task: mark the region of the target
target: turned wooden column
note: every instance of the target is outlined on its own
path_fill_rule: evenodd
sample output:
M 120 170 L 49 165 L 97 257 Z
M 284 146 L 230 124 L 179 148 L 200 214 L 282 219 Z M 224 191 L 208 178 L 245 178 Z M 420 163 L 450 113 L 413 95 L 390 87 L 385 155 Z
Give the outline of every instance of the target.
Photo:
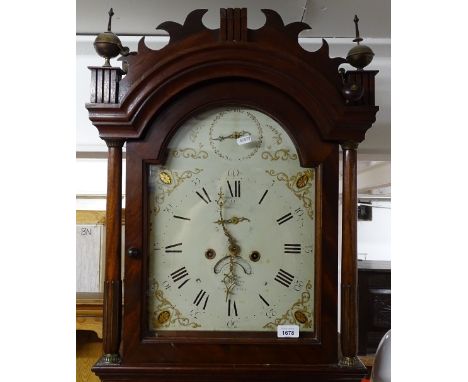
M 122 303 L 121 258 L 121 222 L 122 180 L 122 152 L 123 140 L 105 140 L 108 147 L 108 168 L 107 191 L 106 220 L 106 247 L 105 270 L 104 292 L 103 309 L 103 347 L 104 355 L 103 360 L 105 363 L 114 364 L 120 362 L 119 350 L 121 339 Z
M 341 276 L 341 343 L 342 357 L 341 364 L 345 366 L 350 366 L 354 365 L 357 359 L 358 328 L 357 321 L 357 315 L 358 311 L 357 302 L 357 151 L 358 143 L 352 142 L 346 142 L 341 144 L 343 155 L 342 209 L 342 253 Z

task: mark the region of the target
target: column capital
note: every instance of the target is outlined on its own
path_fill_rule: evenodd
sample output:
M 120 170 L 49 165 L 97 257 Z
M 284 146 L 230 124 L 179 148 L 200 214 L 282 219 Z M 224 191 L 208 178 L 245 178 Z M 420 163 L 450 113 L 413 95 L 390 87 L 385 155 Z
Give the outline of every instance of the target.
M 357 150 L 358 146 L 359 146 L 359 142 L 349 141 L 343 141 L 345 142 L 341 142 L 340 144 L 343 150 Z
M 125 141 L 124 139 L 104 139 L 106 143 L 107 147 L 111 147 L 122 148 Z

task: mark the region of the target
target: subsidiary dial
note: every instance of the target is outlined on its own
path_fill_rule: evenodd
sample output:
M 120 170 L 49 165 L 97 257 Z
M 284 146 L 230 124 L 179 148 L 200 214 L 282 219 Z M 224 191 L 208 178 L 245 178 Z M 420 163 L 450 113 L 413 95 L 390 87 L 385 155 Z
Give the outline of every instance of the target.
M 211 121 L 209 129 L 209 142 L 215 154 L 224 159 L 231 161 L 239 161 L 252 158 L 257 152 L 262 145 L 263 135 L 261 124 L 255 115 L 249 111 L 244 109 L 237 109 L 228 109 L 218 112 Z

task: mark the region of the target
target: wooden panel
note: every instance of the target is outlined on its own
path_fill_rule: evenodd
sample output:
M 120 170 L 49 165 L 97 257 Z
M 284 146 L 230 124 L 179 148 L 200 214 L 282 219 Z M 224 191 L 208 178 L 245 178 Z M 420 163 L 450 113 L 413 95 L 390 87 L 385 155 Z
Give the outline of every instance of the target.
M 94 210 L 76 210 L 76 224 L 88 224 L 101 225 L 105 225 L 106 221 L 106 211 Z M 125 209 L 122 209 L 122 225 L 126 224 L 124 219 Z
M 76 213 L 76 224 L 105 224 L 105 211 L 85 210 L 77 210 Z
M 103 250 L 103 225 L 97 225 L 81 224 L 76 226 L 76 288 L 77 292 L 99 292 L 101 289 L 101 261 Z
M 92 67 L 88 67 L 91 71 L 91 91 L 90 102 L 95 103 L 114 104 L 118 102 L 118 83 L 124 73 L 121 68 L 105 67 Z
M 76 292 L 103 292 L 104 272 L 105 250 L 105 240 L 106 234 L 105 232 L 106 212 L 97 210 L 76 210 L 76 217 L 76 272 L 77 283 Z M 124 237 L 122 237 L 122 248 L 124 248 Z M 124 217 L 122 217 L 122 224 L 124 224 Z M 122 262 L 124 254 L 122 249 Z M 122 209 L 122 215 L 126 211 Z

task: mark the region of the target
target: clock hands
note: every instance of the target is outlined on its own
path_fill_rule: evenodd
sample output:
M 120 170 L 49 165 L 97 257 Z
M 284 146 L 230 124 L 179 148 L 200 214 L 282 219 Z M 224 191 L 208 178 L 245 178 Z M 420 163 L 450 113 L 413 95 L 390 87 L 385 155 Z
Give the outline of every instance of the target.
M 226 302 L 236 286 L 239 285 L 239 277 L 236 273 L 236 269 L 235 264 L 240 265 L 246 274 L 251 274 L 251 267 L 245 260 L 240 257 L 240 248 L 235 239 L 227 229 L 225 224 L 237 224 L 241 221 L 251 221 L 248 219 L 235 217 L 226 220 L 223 216 L 224 196 L 221 190 L 218 194 L 219 197 L 216 201 L 219 207 L 220 220 L 213 222 L 220 225 L 221 225 L 224 233 L 228 240 L 228 250 L 229 254 L 217 262 L 214 268 L 216 274 L 220 273 L 225 264 L 229 266 L 228 272 L 224 274 L 223 283 L 225 284 L 226 296 Z
M 237 224 L 243 221 L 249 221 L 250 223 L 250 219 L 243 217 L 238 218 L 240 217 L 233 216 L 232 218 L 226 220 L 222 219 L 220 219 L 214 222 L 215 223 L 219 225 L 232 224 Z
M 246 135 L 249 135 L 250 137 L 250 133 L 244 130 L 239 132 L 236 131 L 229 135 L 225 136 L 220 136 L 216 138 L 212 138 L 213 140 L 220 141 L 220 142 L 226 139 L 237 139 Z

